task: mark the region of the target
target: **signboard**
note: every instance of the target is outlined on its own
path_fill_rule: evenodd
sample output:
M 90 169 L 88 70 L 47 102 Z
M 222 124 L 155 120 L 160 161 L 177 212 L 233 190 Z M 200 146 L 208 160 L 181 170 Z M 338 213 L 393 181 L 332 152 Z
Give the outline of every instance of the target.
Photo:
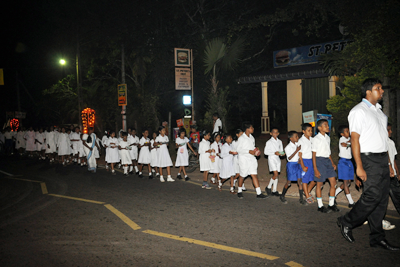
M 346 40 L 340 40 L 338 41 L 333 41 L 324 43 L 305 46 L 279 50 L 273 52 L 273 56 L 274 68 L 284 67 L 317 63 L 319 55 L 329 53 L 333 51 L 341 51 L 349 44 L 354 41 Z
M 175 89 L 178 90 L 191 90 L 191 70 L 187 68 L 175 68 Z
M 25 119 L 26 117 L 26 112 L 20 112 L 16 111 L 15 114 L 15 118 L 20 119 Z
M 126 84 L 122 84 L 118 85 L 118 104 L 119 106 L 123 106 L 127 105 L 127 88 Z
M 191 66 L 190 49 L 179 48 L 175 48 L 174 50 L 175 66 L 178 67 L 189 67 Z
M 311 110 L 313 111 L 308 111 L 303 113 L 303 123 L 307 123 L 311 124 L 312 127 L 315 127 L 315 123 L 317 112 L 317 110 Z

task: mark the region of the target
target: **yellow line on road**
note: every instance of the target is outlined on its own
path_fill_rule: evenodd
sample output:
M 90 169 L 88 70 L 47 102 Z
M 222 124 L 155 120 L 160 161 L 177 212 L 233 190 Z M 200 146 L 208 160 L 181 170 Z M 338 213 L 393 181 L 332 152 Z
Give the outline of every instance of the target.
M 31 180 L 27 179 L 17 178 L 9 177 L 11 178 L 6 177 L 5 178 L 9 179 L 18 180 L 25 181 L 29 182 L 42 183 L 42 181 Z
M 42 194 L 48 194 L 48 192 L 47 187 L 45 182 L 41 182 L 40 184 L 41 186 Z
M 125 215 L 111 205 L 109 204 L 103 205 L 112 212 L 124 222 L 130 227 L 134 230 L 138 230 L 142 228 Z
M 172 235 L 155 231 L 150 230 L 146 230 L 142 232 L 153 235 L 154 235 L 171 239 L 186 242 L 195 244 L 212 248 L 218 249 L 245 255 L 250 256 L 256 257 L 264 259 L 273 260 L 280 258 L 278 257 L 277 257 L 261 253 L 251 251 L 232 247 L 227 246 L 209 242 L 194 239 Z
M 53 194 L 48 194 L 48 195 L 56 197 L 69 199 L 74 200 L 86 202 L 90 203 L 99 204 L 103 204 L 106 202 L 103 202 L 92 200 L 80 198 L 72 197 L 63 195 Z
M 284 264 L 291 267 L 304 267 L 304 266 L 298 263 L 291 261 Z

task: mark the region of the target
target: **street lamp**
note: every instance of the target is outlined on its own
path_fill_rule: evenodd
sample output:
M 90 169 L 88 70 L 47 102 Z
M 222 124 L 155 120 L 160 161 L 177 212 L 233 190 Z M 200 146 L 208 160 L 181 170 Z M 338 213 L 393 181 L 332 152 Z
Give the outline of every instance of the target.
M 65 65 L 66 63 L 67 62 L 63 59 L 60 59 L 59 62 L 61 65 Z

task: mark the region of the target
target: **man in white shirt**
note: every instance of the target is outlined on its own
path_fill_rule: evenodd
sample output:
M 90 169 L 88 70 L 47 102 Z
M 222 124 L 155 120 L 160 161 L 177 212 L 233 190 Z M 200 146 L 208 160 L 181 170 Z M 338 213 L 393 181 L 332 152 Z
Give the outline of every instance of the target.
M 219 117 L 218 113 L 214 113 L 213 116 L 213 134 L 217 132 L 221 132 L 222 130 L 222 123 Z
M 348 118 L 351 135 L 352 152 L 356 165 L 356 174 L 363 182 L 363 193 L 351 211 L 338 218 L 337 223 L 344 238 L 351 243 L 355 241 L 351 230 L 362 224 L 368 219 L 370 230 L 370 247 L 380 247 L 392 251 L 398 251 L 400 248 L 390 245 L 385 238 L 385 233 L 382 226 L 382 221 L 385 217 L 389 196 L 389 192 L 390 176 L 394 176 L 393 169 L 388 167 L 389 162 L 388 155 L 388 147 L 387 116 L 382 112 L 381 107 L 378 102 L 381 100 L 384 92 L 380 81 L 376 79 L 366 79 L 361 86 L 362 93 L 365 98 L 350 111 Z

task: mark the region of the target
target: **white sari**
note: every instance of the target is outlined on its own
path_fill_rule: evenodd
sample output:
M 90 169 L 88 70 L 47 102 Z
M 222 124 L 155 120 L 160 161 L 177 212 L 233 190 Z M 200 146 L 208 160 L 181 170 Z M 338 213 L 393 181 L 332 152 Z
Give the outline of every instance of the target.
M 84 145 L 84 150 L 87 156 L 87 158 L 88 170 L 91 171 L 96 172 L 96 168 L 97 164 L 96 163 L 96 159 L 94 153 L 94 148 L 96 144 L 96 136 L 93 132 L 90 136 L 92 140 L 91 140 L 90 144 L 87 140 L 89 136 L 88 134 L 84 134 L 82 137 L 82 140 L 86 142 L 87 146 L 88 146 L 92 149 L 90 149 L 85 146 Z

